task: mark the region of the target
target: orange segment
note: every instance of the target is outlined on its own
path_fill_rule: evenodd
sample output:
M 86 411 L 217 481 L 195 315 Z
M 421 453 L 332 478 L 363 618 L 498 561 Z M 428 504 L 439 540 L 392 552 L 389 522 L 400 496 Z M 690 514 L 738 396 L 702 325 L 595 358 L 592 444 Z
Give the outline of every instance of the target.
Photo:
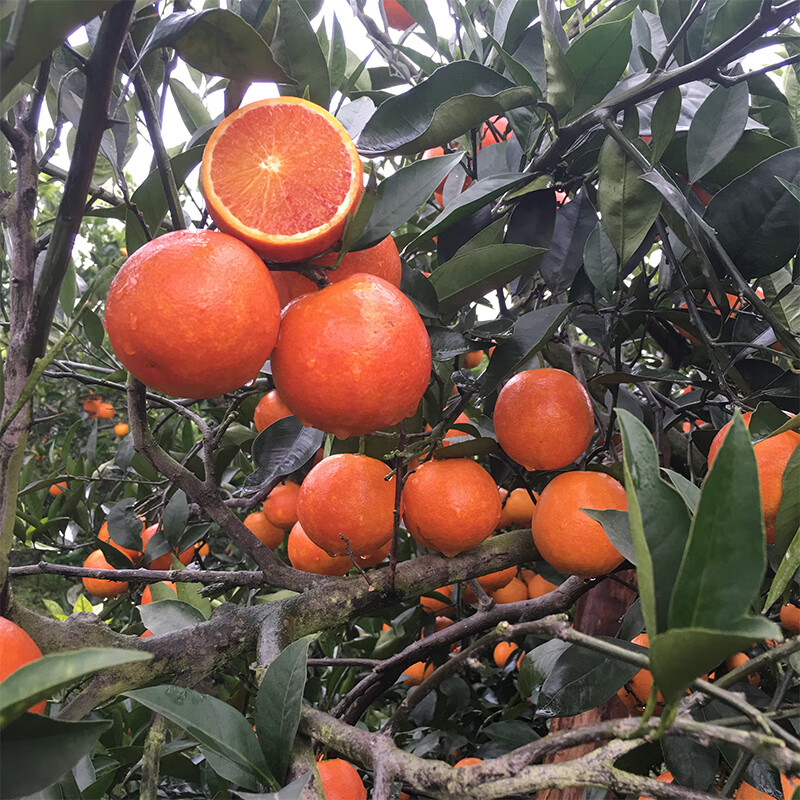
M 323 108 L 302 98 L 284 97 L 263 100 L 249 104 L 231 114 L 216 128 L 205 148 L 202 165 L 202 186 L 209 212 L 220 229 L 243 240 L 267 259 L 280 262 L 304 260 L 323 252 L 339 240 L 348 214 L 353 212 L 361 196 L 363 171 L 355 146 L 343 126 Z

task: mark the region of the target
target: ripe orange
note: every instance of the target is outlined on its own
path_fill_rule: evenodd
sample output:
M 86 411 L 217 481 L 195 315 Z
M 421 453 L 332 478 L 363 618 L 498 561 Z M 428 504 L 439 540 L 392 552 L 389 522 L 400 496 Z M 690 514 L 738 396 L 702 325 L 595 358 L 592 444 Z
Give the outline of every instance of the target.
M 117 423 L 114 427 L 114 432 L 116 436 L 121 437 L 126 436 L 129 432 L 129 425 L 125 423 Z
M 67 489 L 67 481 L 63 481 L 51 485 L 48 489 L 48 494 L 53 497 L 55 497 L 59 495 Z
M 380 563 L 389 556 L 391 549 L 391 537 L 385 544 L 374 552 L 364 556 L 359 556 L 356 558 L 358 565 L 365 569 L 373 567 Z
M 153 600 L 150 585 L 147 585 L 143 591 L 140 605 L 150 604 Z M 177 591 L 176 586 L 174 582 L 170 582 L 164 581 L 162 583 L 176 593 L 177 597 Z
M 358 273 L 370 274 L 382 278 L 397 288 L 400 287 L 402 272 L 401 260 L 398 249 L 392 237 L 388 236 L 372 247 L 358 251 L 351 251 L 344 256 L 340 265 L 336 270 L 326 270 L 325 274 L 331 283 L 339 282 Z M 314 259 L 313 266 L 317 268 L 333 266 L 338 256 L 336 252 Z
M 527 585 L 520 579 L 515 577 L 507 584 L 503 587 L 495 590 L 490 594 L 497 604 L 504 604 L 528 600 Z
M 172 552 L 157 557 L 147 565 L 149 569 L 158 570 L 168 570 L 172 569 Z M 189 564 L 194 556 L 195 550 L 193 545 L 181 553 L 174 552 L 181 564 L 185 566 Z M 146 548 L 150 540 L 159 528 L 157 523 L 146 528 L 142 535 L 143 548 Z
M 83 409 L 86 413 L 88 418 L 91 419 L 97 418 L 98 414 L 98 409 L 102 401 L 102 397 L 94 395 L 90 389 L 90 396 L 84 399 L 83 404 Z
M 7 677 L 23 666 L 42 657 L 42 652 L 32 638 L 24 630 L 8 619 L 0 616 L 0 652 L 3 656 L 0 660 L 0 682 L 4 681 Z M 27 710 L 32 713 L 44 714 L 47 700 L 41 700 Z
M 783 493 L 782 482 L 782 475 L 795 449 L 800 443 L 800 434 L 794 431 L 787 431 L 776 436 L 757 442 L 753 448 L 757 464 L 767 543 L 774 543 L 775 523 Z M 709 469 L 711 467 L 732 423 L 728 422 L 715 436 L 710 447 L 708 457 Z M 743 415 L 742 419 L 748 427 L 752 415 L 750 411 Z
M 105 402 L 98 404 L 96 414 L 98 418 L 103 419 L 112 419 L 115 413 L 114 406 L 110 403 Z
M 292 527 L 289 534 L 287 548 L 288 555 L 290 562 L 295 569 L 311 573 L 335 576 L 342 576 L 348 572 L 352 565 L 351 560 L 346 556 L 331 556 L 309 539 L 299 522 Z
M 491 125 L 484 123 L 481 130 L 481 149 L 513 137 L 513 130 L 508 131 L 508 121 L 506 117 L 502 116 L 497 116 L 490 119 Z M 495 131 L 499 134 L 500 138 L 495 135 Z
M 433 672 L 434 668 L 432 664 L 419 661 L 406 668 L 403 673 L 403 681 L 407 687 L 412 687 L 417 686 L 430 676 Z
M 291 303 L 284 311 L 277 344 L 271 362 L 276 387 L 287 406 L 304 424 L 332 433 L 341 438 L 364 434 L 393 425 L 414 413 L 428 385 L 432 364 L 429 338 L 423 321 L 407 297 L 380 277 L 358 274 Z
M 415 24 L 415 18 L 396 0 L 381 0 L 385 13 L 388 25 L 395 30 L 403 31 Z
M 472 351 L 467 353 L 464 358 L 464 363 L 465 367 L 472 369 L 476 368 L 483 362 L 484 350 L 478 350 L 476 351 Z
M 459 768 L 467 766 L 471 766 L 483 763 L 483 759 L 475 757 L 467 757 L 460 760 L 454 764 L 454 768 Z
M 663 782 L 668 783 L 673 783 L 673 777 L 671 773 L 667 771 L 656 777 L 656 779 Z M 640 797 L 640 800 L 653 800 L 652 798 Z
M 745 653 L 741 652 L 733 655 L 726 660 L 726 665 L 728 670 L 733 670 L 747 663 L 750 659 Z M 758 672 L 754 672 L 748 675 L 748 681 L 751 685 L 756 686 L 760 684 L 760 675 Z
M 780 612 L 780 617 L 781 625 L 788 631 L 793 634 L 800 634 L 800 607 L 793 604 L 786 604 L 781 607 Z
M 403 492 L 404 521 L 409 532 L 420 544 L 451 557 L 478 545 L 494 531 L 500 518 L 501 506 L 499 491 L 490 474 L 474 461 L 467 459 L 448 459 L 426 462 L 408 477 Z
M 617 693 L 619 698 L 630 711 L 641 714 L 649 698 L 653 683 L 652 673 L 646 669 L 642 669 L 627 683 Z M 633 643 L 645 647 L 650 646 L 647 633 L 641 633 L 633 639 Z M 659 691 L 657 698 L 656 714 L 663 710 L 663 697 Z
M 541 556 L 559 572 L 587 578 L 606 574 L 622 563 L 623 557 L 610 542 L 601 525 L 580 509 L 612 509 L 627 510 L 627 496 L 623 486 L 606 474 L 595 472 L 567 472 L 556 476 L 542 492 L 532 520 L 532 531 L 535 545 Z
M 393 532 L 396 479 L 386 480 L 392 469 L 377 459 L 355 454 L 337 454 L 329 457 L 313 467 L 301 486 L 297 502 L 297 516 L 309 538 L 331 555 L 346 555 L 347 547 L 340 534 L 346 536 L 354 555 L 368 556 L 386 544 Z
M 280 546 L 283 541 L 285 532 L 283 529 L 273 525 L 263 512 L 254 512 L 246 516 L 244 520 L 244 525 L 262 542 L 268 547 L 273 550 Z
M 85 588 L 88 592 L 96 597 L 103 599 L 110 599 L 119 596 L 128 590 L 128 583 L 126 582 L 84 577 L 82 581 Z M 87 568 L 96 569 L 113 569 L 104 556 L 101 550 L 98 549 L 89 554 L 84 562 L 83 566 Z
M 203 194 L 210 214 L 220 229 L 239 238 L 267 259 L 277 262 L 306 260 L 324 251 L 340 240 L 347 216 L 354 212 L 362 194 L 363 167 L 354 144 L 341 123 L 322 107 L 302 98 L 281 97 L 261 100 L 242 107 L 225 118 L 212 134 L 204 150 L 201 172 Z
M 508 662 L 511 655 L 520 649 L 517 644 L 513 642 L 504 641 L 499 643 L 494 649 L 493 654 L 493 660 L 497 667 L 501 668 L 505 667 Z
M 771 796 L 746 783 L 741 783 L 735 796 L 737 800 L 768 800 Z M 789 778 L 784 775 L 780 775 L 781 783 L 785 800 L 790 800 L 795 790 L 800 784 L 800 779 L 796 778 Z
M 110 534 L 107 521 L 102 524 L 98 534 L 98 539 L 109 544 L 127 556 L 134 563 L 140 558 L 141 552 L 123 547 L 110 538 Z M 143 548 L 145 547 L 144 536 L 146 523 L 144 518 L 140 516 L 141 524 L 141 535 L 143 539 Z
M 290 530 L 294 524 L 298 521 L 297 506 L 300 490 L 300 486 L 292 481 L 284 481 L 273 488 L 262 504 L 262 510 L 270 524 L 283 530 Z
M 498 590 L 508 585 L 516 576 L 516 567 L 509 567 L 509 568 L 488 574 L 477 578 L 477 581 L 487 593 Z
M 291 413 L 278 395 L 277 391 L 273 390 L 263 396 L 259 402 L 254 412 L 254 424 L 258 432 L 262 431 L 278 420 L 290 416 Z
M 318 762 L 317 767 L 323 787 L 323 792 L 326 800 L 367 800 L 367 794 L 366 789 L 357 771 L 353 765 L 342 759 L 326 759 Z
M 241 242 L 220 232 L 180 230 L 168 233 L 142 246 L 125 263 L 112 282 L 108 294 L 105 323 L 113 349 L 124 366 L 144 384 L 173 396 L 199 398 L 213 397 L 235 390 L 255 377 L 271 353 L 277 337 L 280 315 L 277 293 L 268 269 L 257 255 Z
M 499 528 L 509 527 L 513 526 L 526 528 L 531 526 L 531 520 L 535 506 L 527 490 L 523 488 L 516 488 L 508 496 L 503 506 Z M 538 498 L 538 494 L 534 492 L 534 497 Z
M 535 599 L 549 593 L 559 587 L 539 575 L 533 575 L 526 583 L 527 585 L 528 599 Z
M 555 470 L 566 466 L 582 455 L 591 441 L 594 431 L 594 417 L 589 395 L 577 379 L 569 373 L 558 369 L 545 368 L 520 372 L 509 380 L 500 392 L 495 407 L 494 422 L 498 443 L 509 456 L 529 470 Z
M 420 596 L 420 604 L 425 611 L 429 613 L 436 613 L 441 612 L 448 613 L 453 610 L 453 605 L 443 601 L 436 597 Z M 448 585 L 437 589 L 436 593 L 447 597 L 452 598 L 453 586 Z

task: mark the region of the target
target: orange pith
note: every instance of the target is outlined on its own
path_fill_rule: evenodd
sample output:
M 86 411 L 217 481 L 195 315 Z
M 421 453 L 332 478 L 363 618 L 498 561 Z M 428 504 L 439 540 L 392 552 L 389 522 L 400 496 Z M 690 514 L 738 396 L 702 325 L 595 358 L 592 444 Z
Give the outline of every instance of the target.
M 361 196 L 363 169 L 354 144 L 342 125 L 322 107 L 301 98 L 283 97 L 262 100 L 247 105 L 232 113 L 216 128 L 205 148 L 202 166 L 202 186 L 209 212 L 219 228 L 240 238 L 268 259 L 280 262 L 306 260 L 330 247 L 340 239 L 347 215 L 353 211 Z
M 42 652 L 34 641 L 23 629 L 4 617 L 0 617 L 0 652 L 3 656 L 0 660 L 0 682 L 4 681 L 7 677 L 23 666 L 42 657 Z M 41 714 L 45 712 L 46 700 L 41 700 L 29 708 L 28 712 Z

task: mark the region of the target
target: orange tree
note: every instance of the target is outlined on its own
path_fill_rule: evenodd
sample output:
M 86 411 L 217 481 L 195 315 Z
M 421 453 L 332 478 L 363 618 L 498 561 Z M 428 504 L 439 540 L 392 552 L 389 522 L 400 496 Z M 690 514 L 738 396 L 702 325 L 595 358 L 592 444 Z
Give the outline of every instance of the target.
M 595 787 L 633 797 L 785 796 L 800 772 L 798 715 L 800 538 L 798 428 L 800 181 L 800 0 L 451 0 L 405 0 L 327 5 L 315 0 L 240 0 L 220 3 L 30 0 L 0 9 L 1 410 L 0 415 L 0 795 L 78 797 L 365 797 L 579 796 Z M 370 42 L 371 56 L 360 62 L 342 33 L 345 14 Z M 248 88 L 265 83 L 287 101 L 250 105 Z M 133 175 L 143 153 L 152 172 Z

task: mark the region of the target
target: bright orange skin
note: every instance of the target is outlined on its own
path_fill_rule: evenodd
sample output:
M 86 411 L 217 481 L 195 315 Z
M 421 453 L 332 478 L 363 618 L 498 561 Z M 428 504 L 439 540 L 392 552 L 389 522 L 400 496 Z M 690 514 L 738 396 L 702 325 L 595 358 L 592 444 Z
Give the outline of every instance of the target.
M 141 553 L 132 549 L 124 548 L 111 539 L 108 527 L 108 523 L 104 521 L 98 533 L 98 539 L 109 544 L 127 556 L 134 564 L 140 558 Z M 144 538 L 145 526 L 146 524 L 144 518 L 140 518 L 142 523 L 141 533 L 143 540 L 143 548 L 145 545 Z
M 342 759 L 327 759 L 316 763 L 326 800 L 367 800 L 367 791 L 357 771 L 353 765 Z
M 426 663 L 420 661 L 413 664 L 404 670 L 403 675 L 403 681 L 407 687 L 412 687 L 417 686 L 430 676 L 433 672 L 434 668 L 432 664 Z
M 567 472 L 557 476 L 543 489 L 532 520 L 532 532 L 535 544 L 541 556 L 559 572 L 587 578 L 606 574 L 622 563 L 623 557 L 610 542 L 601 525 L 580 509 L 610 509 L 627 510 L 627 496 L 623 486 L 606 474 L 595 472 Z
M 432 365 L 429 338 L 423 321 L 409 300 L 396 288 L 377 276 L 357 274 L 293 302 L 284 310 L 278 340 L 271 362 L 276 387 L 287 406 L 304 424 L 332 433 L 341 438 L 369 433 L 395 424 L 414 413 L 428 385 Z
M 128 583 L 126 582 L 84 577 L 82 581 L 85 588 L 90 594 L 102 599 L 110 599 L 119 596 L 128 590 Z M 98 549 L 89 554 L 82 566 L 93 569 L 113 569 L 104 556 L 101 550 Z
M 458 768 L 475 765 L 483 763 L 483 759 L 475 757 L 468 757 L 460 760 L 454 764 L 454 768 Z
M 630 711 L 641 715 L 650 695 L 653 682 L 652 673 L 646 669 L 642 669 L 623 687 L 617 693 L 619 698 Z M 633 639 L 633 643 L 645 647 L 650 646 L 647 633 L 641 633 Z M 656 714 L 660 714 L 663 707 L 663 697 L 659 691 L 657 698 Z
M 336 576 L 344 576 L 353 565 L 348 556 L 331 556 L 309 539 L 299 522 L 292 527 L 289 534 L 287 548 L 288 555 L 290 562 L 295 569 L 316 574 Z
M 673 777 L 671 773 L 667 771 L 667 772 L 663 773 L 655 778 L 658 780 L 667 783 L 673 783 Z M 654 799 L 641 796 L 639 800 L 652 800 Z
M 559 587 L 539 575 L 534 575 L 526 582 L 528 595 L 528 599 L 535 599 L 545 595 Z
M 499 143 L 493 130 L 488 124 L 484 123 L 481 129 L 481 149 Z M 506 117 L 500 116 L 491 119 L 490 122 L 499 135 L 503 137 L 508 129 L 508 121 Z M 500 141 L 504 141 L 513 136 L 513 130 L 508 132 L 508 136 L 504 139 L 501 138 Z
M 741 783 L 735 796 L 736 800 L 768 800 L 771 796 L 746 783 Z M 795 790 L 800 784 L 800 779 L 796 778 L 789 778 L 784 775 L 780 775 L 781 783 L 785 800 L 790 800 Z
M 10 675 L 23 666 L 42 657 L 42 652 L 31 637 L 21 628 L 6 618 L 0 616 L 0 683 Z M 46 707 L 46 700 L 41 700 L 27 710 L 32 713 L 43 714 Z
M 323 108 L 303 98 L 281 97 L 256 101 L 240 108 L 224 119 L 211 135 L 204 151 L 201 173 L 203 194 L 210 214 L 220 229 L 237 237 L 272 262 L 290 262 L 305 260 L 325 251 L 340 239 L 348 215 L 354 212 L 363 192 L 363 166 L 351 138 L 339 121 Z
M 451 443 L 451 439 L 467 436 L 466 432 L 454 428 L 447 430 L 441 441 L 441 446 L 449 446 Z M 454 422 L 454 424 L 469 424 L 470 420 L 466 413 L 462 412 L 458 416 Z M 431 426 L 426 424 L 425 428 L 426 432 L 431 430 Z M 416 469 L 417 461 L 416 459 L 412 462 L 415 466 L 412 468 Z
M 500 494 L 490 474 L 474 461 L 467 459 L 448 459 L 427 462 L 408 477 L 403 490 L 403 504 L 404 518 L 408 531 L 420 544 L 451 557 L 480 544 L 496 529 L 501 513 Z
M 800 607 L 793 604 L 786 604 L 781 607 L 780 612 L 780 617 L 781 625 L 788 631 L 793 634 L 800 634 Z
M 311 540 L 331 555 L 347 555 L 347 546 L 340 534 L 347 536 L 353 555 L 366 556 L 374 553 L 389 541 L 393 532 L 396 479 L 385 480 L 392 470 L 384 463 L 368 456 L 353 454 L 337 454 L 325 459 L 313 468 L 304 481 L 300 489 L 297 502 L 298 519 Z
M 48 489 L 48 494 L 53 497 L 56 497 L 62 493 L 67 489 L 67 481 L 63 481 L 51 485 Z
M 112 347 L 123 365 L 146 386 L 176 397 L 209 398 L 235 390 L 256 377 L 276 343 L 280 316 L 277 292 L 268 269 L 257 255 L 243 243 L 219 231 L 172 231 L 144 245 L 127 260 L 111 283 L 107 300 L 105 323 Z
M 747 663 L 750 659 L 745 653 L 741 652 L 729 657 L 726 661 L 727 670 L 733 670 Z M 756 686 L 760 684 L 761 678 L 758 672 L 753 673 L 748 675 L 748 681 L 751 685 Z
M 388 25 L 395 30 L 404 31 L 416 23 L 413 17 L 397 0 L 382 0 L 382 4 L 384 9 Z
M 172 569 L 172 553 L 167 553 L 158 557 L 147 565 L 149 569 L 158 570 L 167 570 Z M 175 554 L 180 562 L 185 566 L 189 564 L 194 556 L 195 550 L 194 545 L 179 554 L 175 550 Z M 142 535 L 143 548 L 146 548 L 150 540 L 159 528 L 157 523 L 146 528 Z
M 370 568 L 375 566 L 389 556 L 391 549 L 391 537 L 384 545 L 371 554 L 357 557 L 358 564 L 363 568 Z
M 97 418 L 99 407 L 102 401 L 102 397 L 89 394 L 91 395 L 83 400 L 83 409 L 86 413 L 88 418 L 91 419 Z
M 291 413 L 278 395 L 277 391 L 273 390 L 263 396 L 255 409 L 253 418 L 255 427 L 259 433 L 278 420 L 292 415 Z
M 495 406 L 494 423 L 498 442 L 509 456 L 529 470 L 553 470 L 568 466 L 584 453 L 594 434 L 594 417 L 589 395 L 573 375 L 561 370 L 545 368 L 520 372 L 510 379 L 500 392 Z
M 283 541 L 285 532 L 282 528 L 277 527 L 270 523 L 266 516 L 263 512 L 253 512 L 245 517 L 244 524 L 259 540 L 272 550 L 276 549 Z
M 470 351 L 464 357 L 464 363 L 466 368 L 474 369 L 482 363 L 484 354 L 484 350 Z
M 487 593 L 498 590 L 508 585 L 516 575 L 516 567 L 509 567 L 509 568 L 485 575 L 477 578 L 477 581 Z
M 493 659 L 496 666 L 502 668 L 506 666 L 512 654 L 516 652 L 519 648 L 517 644 L 513 642 L 502 641 L 494 648 L 493 655 Z
M 528 599 L 527 585 L 520 579 L 515 577 L 507 584 L 503 587 L 491 592 L 491 595 L 497 604 L 505 604 L 523 601 Z
M 783 493 L 782 475 L 795 449 L 800 443 L 800 435 L 794 431 L 787 431 L 776 436 L 757 442 L 753 448 L 757 464 L 765 528 L 766 540 L 770 544 L 774 543 L 775 523 Z M 713 440 L 709 450 L 708 463 L 711 467 L 732 423 L 728 422 L 717 434 Z M 745 424 L 748 428 L 752 411 L 741 416 Z
M 448 613 L 453 610 L 453 605 L 446 603 L 435 597 L 420 596 L 420 604 L 426 612 L 431 613 L 443 612 Z M 437 593 L 452 598 L 453 586 L 447 585 L 436 590 Z
M 503 507 L 499 528 L 503 528 L 513 526 L 526 528 L 530 526 L 535 505 L 526 489 L 522 488 L 516 488 L 509 494 Z M 534 497 L 538 498 L 538 494 L 534 492 Z
M 129 432 L 129 428 L 128 424 L 124 423 L 117 423 L 114 427 L 114 432 L 116 436 L 121 437 L 126 436 Z
M 274 487 L 262 504 L 262 510 L 270 524 L 284 530 L 290 530 L 298 520 L 297 504 L 300 492 L 300 485 L 290 481 L 285 481 Z
M 150 604 L 153 600 L 150 585 L 147 585 L 143 591 L 140 605 Z M 164 581 L 163 584 L 171 589 L 175 592 L 177 598 L 177 591 L 176 586 L 174 582 L 170 582 Z

